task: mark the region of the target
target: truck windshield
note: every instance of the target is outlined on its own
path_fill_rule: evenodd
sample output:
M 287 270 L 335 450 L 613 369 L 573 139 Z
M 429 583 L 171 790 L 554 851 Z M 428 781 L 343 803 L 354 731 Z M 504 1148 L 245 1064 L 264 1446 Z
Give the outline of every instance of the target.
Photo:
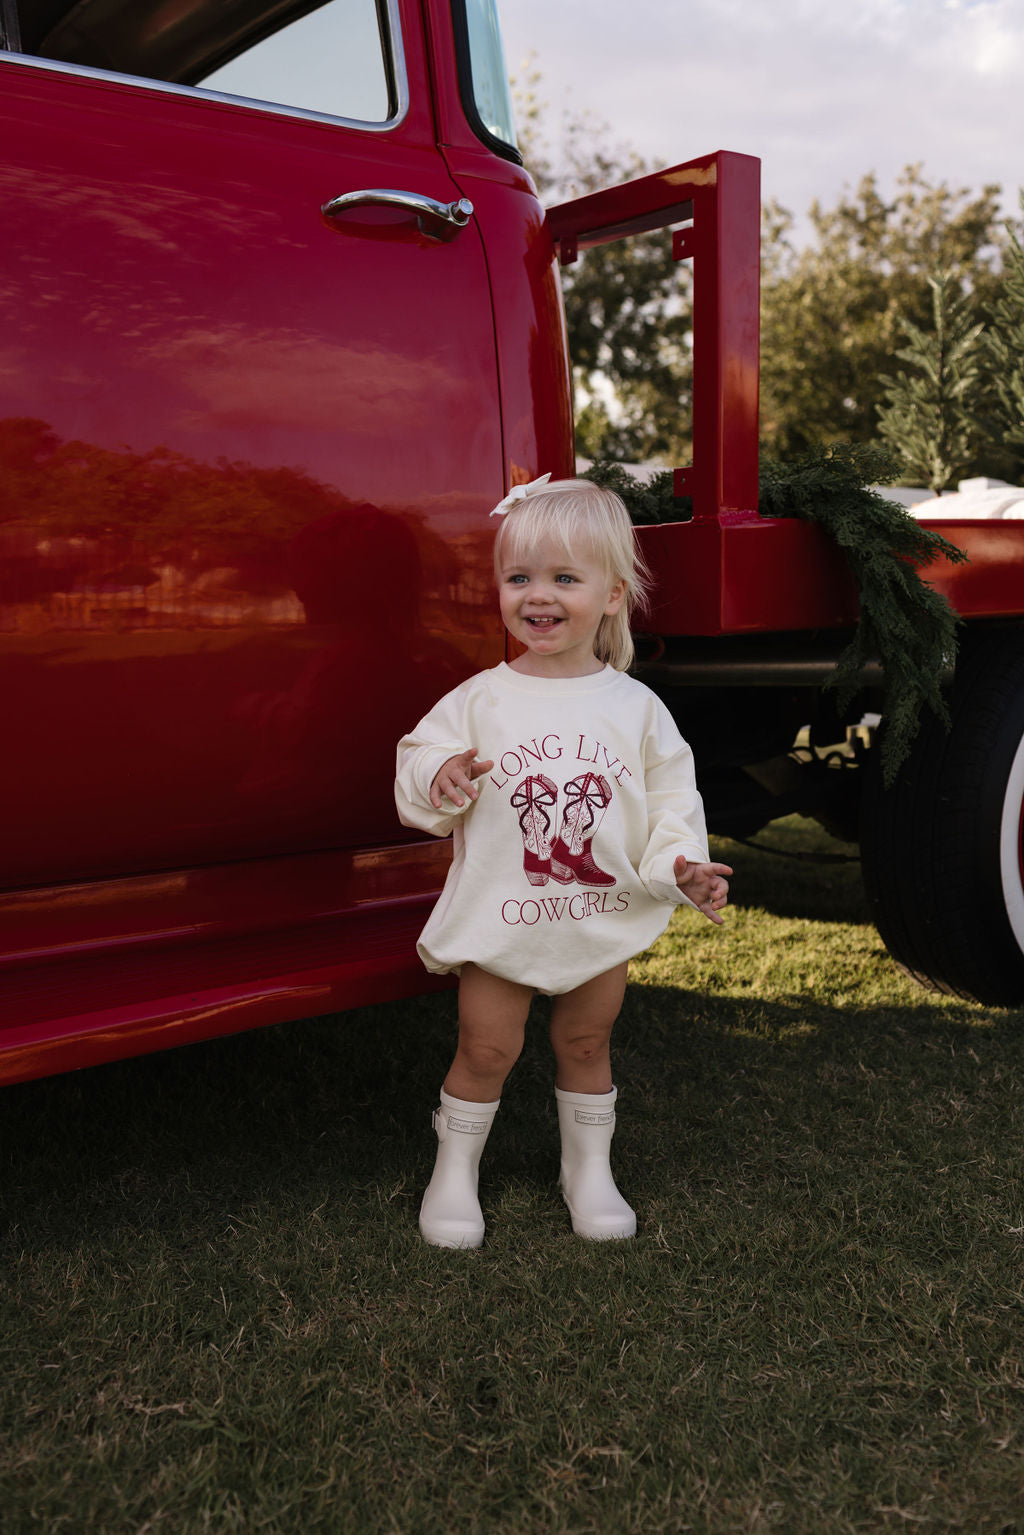
M 506 67 L 500 29 L 494 0 L 464 0 L 468 39 L 472 90 L 476 110 L 485 131 L 514 151 L 517 146 L 508 75 Z

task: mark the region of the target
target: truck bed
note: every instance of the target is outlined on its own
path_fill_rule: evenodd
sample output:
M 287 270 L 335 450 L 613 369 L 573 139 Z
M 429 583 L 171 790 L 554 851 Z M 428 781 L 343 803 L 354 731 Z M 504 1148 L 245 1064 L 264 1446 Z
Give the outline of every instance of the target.
M 656 579 L 656 593 L 648 625 L 653 633 L 664 636 L 747 634 L 847 628 L 857 621 L 858 607 L 856 588 L 842 552 L 820 527 L 796 519 L 764 519 L 755 512 L 723 512 L 718 516 L 640 528 L 640 545 Z M 921 572 L 965 620 L 1024 617 L 1024 522 L 930 519 L 927 525 L 967 553 L 968 560 L 959 566 L 937 561 Z

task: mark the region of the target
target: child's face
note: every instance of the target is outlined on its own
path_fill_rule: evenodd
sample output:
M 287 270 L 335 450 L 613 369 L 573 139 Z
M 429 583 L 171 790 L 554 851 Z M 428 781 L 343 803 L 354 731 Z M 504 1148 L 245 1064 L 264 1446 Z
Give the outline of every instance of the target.
M 527 647 L 527 654 L 516 661 L 516 668 L 536 675 L 579 676 L 601 670 L 593 649 L 601 617 L 619 612 L 625 597 L 625 582 L 610 577 L 602 566 L 591 558 L 576 556 L 569 562 L 560 546 L 543 542 L 519 563 L 503 559 L 498 568 L 498 582 L 501 614 L 509 633 Z

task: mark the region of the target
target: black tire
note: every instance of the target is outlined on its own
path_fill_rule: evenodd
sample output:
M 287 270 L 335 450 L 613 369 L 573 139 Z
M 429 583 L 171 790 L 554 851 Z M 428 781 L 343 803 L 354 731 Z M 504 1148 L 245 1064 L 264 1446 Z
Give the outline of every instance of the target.
M 891 788 L 885 789 L 877 759 L 866 766 L 860 848 L 865 886 L 876 924 L 888 949 L 903 969 L 929 988 L 996 1006 L 1024 1005 L 1024 883 L 1022 845 L 1024 802 L 1024 630 L 1003 630 L 965 636 L 950 701 L 953 724 L 949 735 L 933 716 L 926 718 L 908 759 Z

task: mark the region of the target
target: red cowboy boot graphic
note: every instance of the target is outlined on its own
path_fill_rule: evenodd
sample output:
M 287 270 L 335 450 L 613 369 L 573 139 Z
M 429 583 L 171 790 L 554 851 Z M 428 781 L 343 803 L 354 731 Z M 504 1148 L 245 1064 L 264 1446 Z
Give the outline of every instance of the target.
M 591 842 L 613 794 L 606 778 L 587 772 L 568 782 L 564 787 L 565 803 L 560 834 L 551 847 L 551 877 L 564 885 L 573 882 L 592 887 L 607 887 L 615 884 L 615 878 L 600 869 L 591 856 Z
M 553 824 L 548 809 L 557 803 L 557 787 L 551 780 L 541 775 L 531 775 L 520 783 L 511 796 L 510 803 L 517 813 L 524 843 L 524 870 L 530 883 L 536 885 L 546 885 L 551 873 L 551 851 L 553 836 Z

